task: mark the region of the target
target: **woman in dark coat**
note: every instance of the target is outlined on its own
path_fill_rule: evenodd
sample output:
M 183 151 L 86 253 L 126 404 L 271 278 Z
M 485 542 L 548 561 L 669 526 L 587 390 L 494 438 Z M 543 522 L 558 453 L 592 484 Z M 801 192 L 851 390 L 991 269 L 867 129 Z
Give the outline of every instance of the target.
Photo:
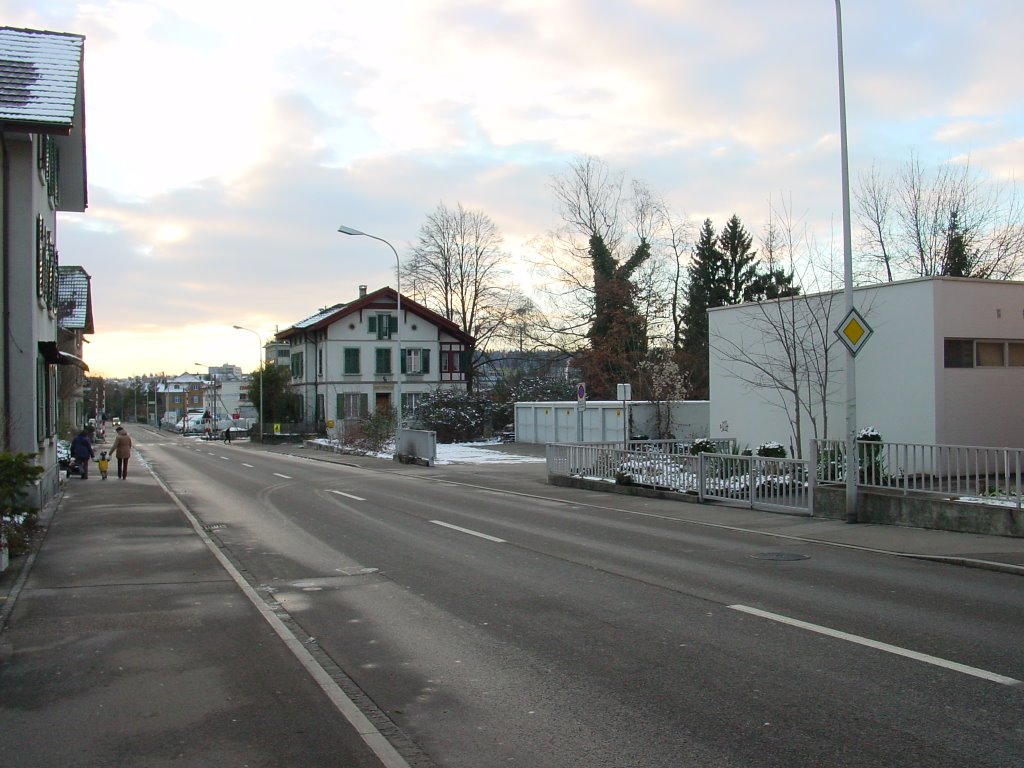
M 82 479 L 87 479 L 89 460 L 95 456 L 92 444 L 86 431 L 82 430 L 72 441 L 70 447 L 70 454 L 75 461 Z

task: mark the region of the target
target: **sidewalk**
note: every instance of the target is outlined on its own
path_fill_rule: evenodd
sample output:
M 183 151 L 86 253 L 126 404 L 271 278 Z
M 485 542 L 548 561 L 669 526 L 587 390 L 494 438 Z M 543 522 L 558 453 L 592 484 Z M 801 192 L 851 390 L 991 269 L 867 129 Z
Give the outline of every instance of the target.
M 0 650 L 0 751 L 5 765 L 34 768 L 195 766 L 336 766 L 378 768 L 382 765 L 213 554 L 179 508 L 146 470 L 138 466 L 127 481 L 71 478 L 56 508 L 44 511 L 42 523 L 48 529 L 37 554 L 19 558 L 0 578 Z

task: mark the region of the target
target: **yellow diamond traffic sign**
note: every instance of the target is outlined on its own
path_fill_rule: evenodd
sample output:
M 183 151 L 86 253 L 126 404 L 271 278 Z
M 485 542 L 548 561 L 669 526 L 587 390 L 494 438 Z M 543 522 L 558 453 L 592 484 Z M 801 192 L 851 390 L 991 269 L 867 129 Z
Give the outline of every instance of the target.
M 836 334 L 854 356 L 862 349 L 869 337 L 873 334 L 873 330 L 860 313 L 854 307 L 844 318 L 835 330 Z

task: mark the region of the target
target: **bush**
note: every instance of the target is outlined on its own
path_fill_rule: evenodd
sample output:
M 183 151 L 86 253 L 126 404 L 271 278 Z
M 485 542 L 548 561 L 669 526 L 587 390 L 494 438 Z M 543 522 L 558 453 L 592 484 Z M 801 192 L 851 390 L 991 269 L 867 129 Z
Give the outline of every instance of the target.
M 698 438 L 692 442 L 689 448 L 690 455 L 697 455 L 703 453 L 717 453 L 717 446 L 715 442 L 708 438 Z
M 35 525 L 37 516 L 36 511 L 26 502 L 28 486 L 37 480 L 43 473 L 43 468 L 34 463 L 34 454 L 26 453 L 0 453 L 0 536 L 7 544 L 10 554 L 18 554 L 26 550 L 31 531 Z
M 436 432 L 438 443 L 449 443 L 476 438 L 482 436 L 485 425 L 492 423 L 492 419 L 495 409 L 494 403 L 486 396 L 449 389 L 438 389 L 425 395 L 417 407 L 415 416 L 418 427 Z
M 756 451 L 756 455 L 760 457 L 773 458 L 787 458 L 787 453 L 784 447 L 779 442 L 767 442 L 761 444 Z

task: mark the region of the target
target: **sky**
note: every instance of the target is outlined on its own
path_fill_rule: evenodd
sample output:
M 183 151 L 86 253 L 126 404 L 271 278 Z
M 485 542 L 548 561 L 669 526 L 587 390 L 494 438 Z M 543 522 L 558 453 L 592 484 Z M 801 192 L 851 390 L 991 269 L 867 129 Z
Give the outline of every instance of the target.
M 779 199 L 841 249 L 842 198 L 835 1 L 798 0 L 303 0 L 281 6 L 244 0 L 0 0 L 0 24 L 85 35 L 85 89 L 89 206 L 85 213 L 59 215 L 56 236 L 61 264 L 80 265 L 92 276 L 95 331 L 84 353 L 93 375 L 111 377 L 195 371 L 228 363 L 250 371 L 259 363 L 259 343 L 326 306 L 356 299 L 359 286 L 395 285 L 395 256 L 382 242 L 337 233 L 339 224 L 377 235 L 406 255 L 429 214 L 441 203 L 483 211 L 497 224 L 509 253 L 523 259 L 560 221 L 550 183 L 574 160 L 589 155 L 650 187 L 692 222 L 710 218 L 718 229 L 733 212 L 756 234 Z M 963 161 L 992 180 L 1014 183 L 1024 170 L 1024 85 L 1019 31 L 1024 27 L 1024 3 L 1012 0 L 847 0 L 842 19 L 851 179 L 872 168 L 895 168 L 915 154 L 925 166 Z

